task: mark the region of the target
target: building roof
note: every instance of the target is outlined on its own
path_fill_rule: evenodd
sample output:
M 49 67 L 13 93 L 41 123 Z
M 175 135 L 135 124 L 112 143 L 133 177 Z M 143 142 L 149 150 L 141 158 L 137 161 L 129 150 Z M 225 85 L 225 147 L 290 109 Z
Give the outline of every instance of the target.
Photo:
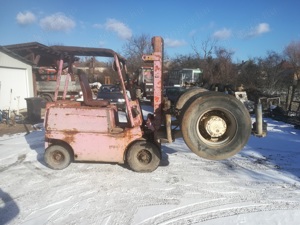
M 2 46 L 5 48 L 17 55 L 18 55 L 32 62 L 33 64 L 41 66 L 48 66 L 55 65 L 57 60 L 63 58 L 64 61 L 74 61 L 77 56 L 91 56 L 108 57 L 112 57 L 116 54 L 121 62 L 125 63 L 125 58 L 119 55 L 111 49 L 99 48 L 78 47 L 74 46 L 48 46 L 41 44 L 37 42 L 28 42 L 30 43 L 25 43 L 10 45 Z
M 56 51 L 63 53 L 64 55 L 83 56 L 90 56 L 109 57 L 114 57 L 114 55 L 117 55 L 120 61 L 124 62 L 127 60 L 114 51 L 110 49 L 102 48 L 94 48 L 86 47 L 68 46 L 51 46 L 50 48 Z
M 37 42 L 28 42 L 30 43 L 25 43 L 3 46 L 16 54 L 21 56 L 32 62 L 36 65 L 43 66 L 49 66 L 54 65 L 56 64 L 56 60 L 60 59 L 62 53 L 58 52 L 51 48 L 47 46 Z M 69 60 L 71 56 L 67 56 L 63 59 L 65 60 Z
M 22 62 L 29 65 L 33 65 L 35 64 L 31 61 L 11 51 L 3 46 L 0 46 L 0 51 L 8 55 L 13 58 Z

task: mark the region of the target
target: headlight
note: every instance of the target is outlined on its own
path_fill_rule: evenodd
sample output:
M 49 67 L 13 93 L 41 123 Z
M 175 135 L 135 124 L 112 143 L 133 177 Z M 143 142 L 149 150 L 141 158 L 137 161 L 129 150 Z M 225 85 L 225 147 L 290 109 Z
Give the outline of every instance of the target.
M 120 103 L 124 103 L 125 101 L 125 99 L 118 99 L 119 104 Z

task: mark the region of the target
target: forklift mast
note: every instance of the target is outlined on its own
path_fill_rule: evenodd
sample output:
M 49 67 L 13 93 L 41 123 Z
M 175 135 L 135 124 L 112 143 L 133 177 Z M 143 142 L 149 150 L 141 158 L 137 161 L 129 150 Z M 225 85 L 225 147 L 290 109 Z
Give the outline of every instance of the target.
M 162 78 L 163 70 L 163 39 L 157 36 L 152 38 L 152 42 L 153 52 L 151 55 L 143 55 L 142 59 L 146 62 L 153 62 L 153 73 L 154 77 L 153 81 L 154 85 L 153 84 L 154 94 L 153 98 L 154 118 L 154 126 L 155 130 L 159 129 L 162 123 L 162 118 L 163 96 L 163 76 Z

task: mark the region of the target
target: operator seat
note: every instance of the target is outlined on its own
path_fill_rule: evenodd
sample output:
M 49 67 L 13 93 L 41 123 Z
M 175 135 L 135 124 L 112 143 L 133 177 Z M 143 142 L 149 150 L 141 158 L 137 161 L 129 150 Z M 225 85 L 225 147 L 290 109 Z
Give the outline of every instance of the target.
M 109 101 L 105 100 L 94 100 L 93 97 L 92 92 L 87 79 L 86 75 L 83 73 L 79 73 L 78 75 L 83 95 L 83 101 L 86 106 L 99 107 L 105 107 L 109 105 L 110 104 Z

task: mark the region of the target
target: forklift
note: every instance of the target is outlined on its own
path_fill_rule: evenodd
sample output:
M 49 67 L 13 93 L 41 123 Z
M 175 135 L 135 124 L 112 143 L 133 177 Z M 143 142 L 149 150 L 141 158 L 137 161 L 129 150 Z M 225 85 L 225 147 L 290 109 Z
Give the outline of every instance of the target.
M 176 104 L 175 110 L 171 110 L 170 101 L 163 96 L 163 79 L 162 75 L 163 55 L 163 41 L 162 37 L 154 36 L 152 40 L 153 53 L 149 55 L 143 55 L 143 61 L 153 64 L 153 73 L 154 77 L 153 84 L 153 113 L 148 114 L 147 118 L 144 118 L 139 100 L 131 100 L 126 93 L 125 78 L 127 74 L 126 59 L 111 49 L 97 48 L 88 48 L 68 46 L 55 46 L 51 47 L 59 56 L 57 62 L 58 72 L 57 87 L 54 102 L 48 102 L 46 106 L 44 125 L 45 129 L 45 147 L 44 160 L 51 169 L 64 169 L 73 161 L 106 162 L 122 164 L 127 164 L 131 170 L 138 172 L 151 172 L 157 169 L 160 163 L 162 155 L 161 148 L 162 143 L 170 143 L 182 136 L 186 144 L 194 153 L 203 158 L 211 160 L 221 160 L 232 156 L 239 152 L 246 144 L 252 131 L 250 115 L 244 105 L 233 96 L 207 90 L 203 88 L 191 89 L 180 96 Z M 56 100 L 63 68 L 68 68 L 67 76 L 73 75 L 73 63 L 78 56 L 108 57 L 113 61 L 112 66 L 118 75 L 120 87 L 125 100 L 125 110 L 121 112 L 117 107 L 105 99 L 101 100 L 94 99 L 86 76 L 83 72 L 78 74 L 79 80 L 83 95 L 83 101 Z M 179 125 L 180 129 L 173 129 L 174 118 Z M 65 97 L 68 85 L 66 81 L 64 93 Z M 125 121 L 120 118 L 123 114 Z

